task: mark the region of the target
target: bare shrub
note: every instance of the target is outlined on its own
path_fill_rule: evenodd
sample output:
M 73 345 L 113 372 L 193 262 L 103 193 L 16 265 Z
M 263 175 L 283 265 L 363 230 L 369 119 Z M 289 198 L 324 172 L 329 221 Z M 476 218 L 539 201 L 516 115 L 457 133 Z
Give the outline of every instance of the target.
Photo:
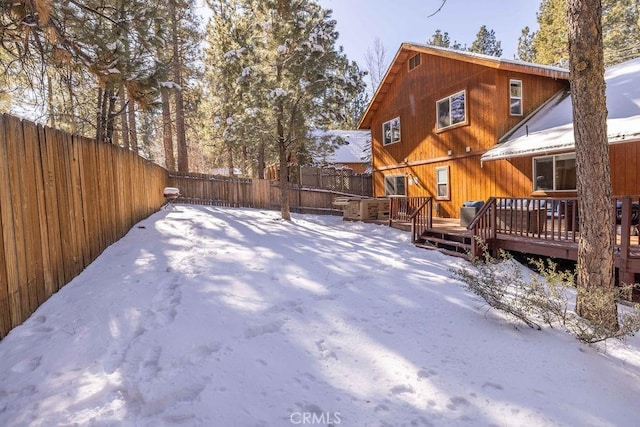
M 482 257 L 473 259 L 469 268 L 465 266 L 451 270 L 453 276 L 464 284 L 466 289 L 481 297 L 489 306 L 506 313 L 534 329 L 541 329 L 539 321 L 551 327 L 560 325 L 570 332 L 582 342 L 592 344 L 612 338 L 623 339 L 640 331 L 640 304 L 634 304 L 619 315 L 619 327 L 616 331 L 606 327 L 611 323 L 605 318 L 584 319 L 570 309 L 571 302 L 575 297 L 575 271 L 560 271 L 557 264 L 550 260 L 528 260 L 539 272 L 526 279 L 522 272 L 522 266 L 507 253 L 501 250 L 497 258 L 491 256 L 484 242 L 479 242 L 483 251 Z M 628 285 L 610 290 L 592 290 L 584 302 L 593 313 L 606 312 L 605 307 L 612 296 L 606 292 L 616 292 L 616 300 L 632 291 Z

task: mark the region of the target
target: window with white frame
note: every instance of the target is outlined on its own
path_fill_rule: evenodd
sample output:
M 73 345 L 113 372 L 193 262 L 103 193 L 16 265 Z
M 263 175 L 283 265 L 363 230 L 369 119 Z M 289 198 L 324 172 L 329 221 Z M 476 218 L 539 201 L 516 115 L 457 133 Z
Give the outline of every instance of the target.
M 523 115 L 523 110 L 522 87 L 522 81 L 518 80 L 510 79 L 510 115 L 517 116 Z
M 577 184 L 575 153 L 538 157 L 533 159 L 533 171 L 535 179 L 533 181 L 534 191 L 565 191 L 576 190 L 576 182 Z
M 441 200 L 450 198 L 449 172 L 449 166 L 445 166 L 441 167 L 436 167 L 436 199 Z
M 389 121 L 383 123 L 383 145 L 386 145 L 394 143 L 399 142 L 401 138 L 400 122 L 400 118 L 397 117 Z
M 392 175 L 390 176 L 385 176 L 385 195 L 389 196 L 390 195 L 406 195 L 406 185 L 405 187 L 406 175 Z
M 467 122 L 466 105 L 466 91 L 463 90 L 448 97 L 437 101 L 436 103 L 437 125 L 437 129 L 440 130 L 459 124 L 463 124 Z

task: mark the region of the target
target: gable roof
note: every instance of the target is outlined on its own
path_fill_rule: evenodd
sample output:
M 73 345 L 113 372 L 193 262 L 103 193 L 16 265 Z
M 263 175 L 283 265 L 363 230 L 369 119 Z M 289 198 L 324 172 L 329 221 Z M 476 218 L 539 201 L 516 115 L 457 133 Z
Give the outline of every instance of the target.
M 509 136 L 504 142 L 488 151 L 481 157 L 481 161 L 494 160 L 537 154 L 551 154 L 575 149 L 573 126 L 572 100 L 569 92 L 565 92 L 557 97 L 554 102 L 550 102 L 522 122 Z M 605 73 L 606 91 L 606 101 L 608 113 L 607 126 L 607 132 L 609 143 L 623 142 L 631 140 L 640 139 L 640 57 L 608 68 Z
M 569 76 L 568 70 L 559 67 L 535 64 L 517 60 L 512 60 L 476 53 L 428 45 L 404 42 L 402 43 L 374 95 L 358 125 L 358 129 L 369 129 L 372 118 L 390 87 L 408 59 L 416 53 L 420 53 L 472 63 L 496 69 L 568 80 Z

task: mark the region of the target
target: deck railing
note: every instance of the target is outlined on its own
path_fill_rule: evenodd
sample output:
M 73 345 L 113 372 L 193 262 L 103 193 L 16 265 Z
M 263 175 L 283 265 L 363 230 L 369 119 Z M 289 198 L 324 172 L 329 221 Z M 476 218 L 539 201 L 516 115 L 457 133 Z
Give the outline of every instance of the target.
M 419 210 L 427 200 L 432 198 L 430 196 L 422 197 L 391 196 L 390 196 L 390 206 L 389 225 L 391 225 L 395 222 L 399 222 L 406 223 L 411 222 L 412 215 Z
M 577 242 L 579 235 L 579 222 L 578 201 L 576 197 L 554 198 L 511 198 L 498 197 L 490 198 L 478 212 L 468 227 L 474 238 L 472 256 L 479 256 L 481 250 L 478 246 L 478 240 L 486 242 L 490 248 L 493 241 L 497 235 L 503 235 L 564 242 Z M 638 227 L 640 226 L 640 196 L 615 196 L 612 205 L 616 220 L 616 242 L 621 253 L 626 254 L 623 259 L 635 258 L 640 259 L 640 251 L 631 251 L 636 247 L 640 247 Z
M 483 246 L 487 244 L 488 248 L 492 248 L 492 244 L 496 237 L 497 232 L 496 221 L 496 198 L 491 197 L 479 210 L 467 228 L 472 231 L 471 254 L 473 258 L 482 256 Z
M 500 197 L 495 199 L 496 229 L 496 233 L 524 237 L 531 237 L 548 240 L 577 241 L 578 221 L 577 198 L 504 198 Z
M 425 231 L 433 227 L 432 202 L 432 198 L 428 196 L 409 218 L 411 222 L 411 233 L 412 243 L 418 242 Z

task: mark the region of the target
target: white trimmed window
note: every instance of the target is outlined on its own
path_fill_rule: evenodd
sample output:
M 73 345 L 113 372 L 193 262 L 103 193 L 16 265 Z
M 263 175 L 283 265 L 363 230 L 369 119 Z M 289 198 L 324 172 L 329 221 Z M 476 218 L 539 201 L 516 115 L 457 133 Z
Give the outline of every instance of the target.
M 441 200 L 450 199 L 449 171 L 449 166 L 445 166 L 441 167 L 436 167 L 436 199 Z
M 533 187 L 533 191 L 563 191 L 576 190 L 577 178 L 575 153 L 538 157 L 533 159 L 533 170 L 534 174 Z
M 523 114 L 522 84 L 522 80 L 518 80 L 510 79 L 510 115 L 515 116 L 522 116 Z
M 394 143 L 399 142 L 401 138 L 400 120 L 399 116 L 393 119 L 384 123 L 383 124 L 383 145 L 388 145 Z
M 466 91 L 463 90 L 452 95 L 446 98 L 436 101 L 437 125 L 437 129 L 440 130 L 460 124 L 464 124 L 467 122 L 466 105 Z
M 389 196 L 390 195 L 406 195 L 406 188 L 405 184 L 406 180 L 406 175 L 392 175 L 390 176 L 385 176 L 385 195 Z

